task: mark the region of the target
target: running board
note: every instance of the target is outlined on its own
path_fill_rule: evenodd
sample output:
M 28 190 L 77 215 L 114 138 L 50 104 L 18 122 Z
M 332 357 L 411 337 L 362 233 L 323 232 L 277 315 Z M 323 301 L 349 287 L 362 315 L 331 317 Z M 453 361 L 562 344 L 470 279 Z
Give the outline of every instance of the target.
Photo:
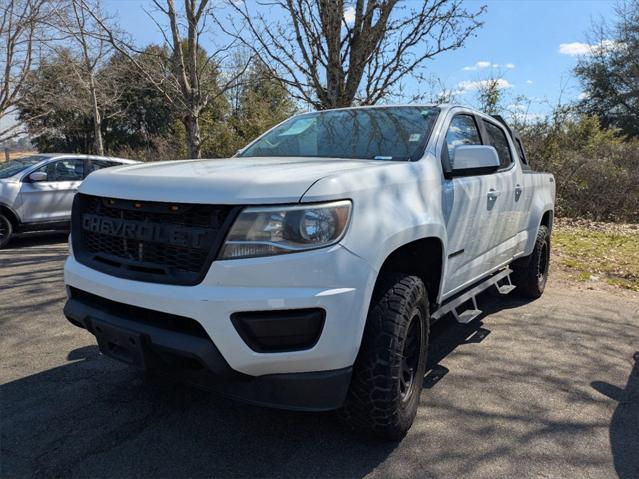
M 500 294 L 504 295 L 509 293 L 517 287 L 511 283 L 510 273 L 505 277 L 506 283 L 504 284 L 499 284 L 499 281 L 495 283 L 495 286 L 497 290 Z
M 456 320 L 462 324 L 467 324 L 479 316 L 482 312 L 477 305 L 476 296 L 485 290 L 494 285 L 501 294 L 507 294 L 516 287 L 510 282 L 510 275 L 513 271 L 509 268 L 507 268 L 486 279 L 469 290 L 454 298 L 442 306 L 431 315 L 432 320 L 437 320 L 449 313 L 452 313 Z M 473 307 L 462 312 L 457 311 L 458 308 L 469 301 L 472 302 Z M 507 284 L 499 285 L 499 281 L 507 279 Z

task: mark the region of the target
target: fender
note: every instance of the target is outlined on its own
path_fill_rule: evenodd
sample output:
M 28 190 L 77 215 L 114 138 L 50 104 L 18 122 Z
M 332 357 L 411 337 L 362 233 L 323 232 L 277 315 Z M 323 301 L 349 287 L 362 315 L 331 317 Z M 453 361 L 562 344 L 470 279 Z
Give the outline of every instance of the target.
M 18 224 L 19 224 L 23 223 L 20 217 L 16 211 L 11 207 L 5 203 L 1 202 L 0 203 L 0 209 L 4 209 L 8 210 L 11 215 L 17 220 Z
M 527 229 L 528 235 L 526 245 L 524 250 L 523 257 L 529 256 L 532 252 L 534 248 L 538 232 L 545 214 L 550 212 L 550 222 L 549 224 L 551 232 L 554 216 L 554 208 L 553 203 L 547 203 L 538 208 L 535 207 L 531 212 Z
M 384 263 L 392 253 L 404 246 L 419 240 L 432 239 L 438 240 L 441 246 L 441 262 L 442 268 L 438 290 L 437 302 L 441 301 L 441 297 L 447 266 L 447 237 L 445 229 L 443 225 L 438 223 L 427 223 L 410 228 L 392 235 L 384 244 L 383 252 L 377 258 L 376 263 L 372 265 L 374 269 L 378 274 Z

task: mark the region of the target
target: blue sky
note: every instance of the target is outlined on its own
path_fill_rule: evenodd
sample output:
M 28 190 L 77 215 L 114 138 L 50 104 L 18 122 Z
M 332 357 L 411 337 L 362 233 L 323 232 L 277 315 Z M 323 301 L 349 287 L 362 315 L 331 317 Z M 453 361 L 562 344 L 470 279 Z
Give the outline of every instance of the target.
M 579 58 L 577 54 L 587 50 L 587 33 L 593 21 L 602 18 L 609 20 L 614 18 L 614 2 L 603 0 L 590 1 L 540 0 L 499 0 L 487 2 L 488 10 L 484 18 L 485 23 L 475 39 L 468 42 L 465 48 L 439 57 L 431 63 L 432 70 L 445 79 L 448 86 L 452 87 L 462 82 L 473 82 L 486 78 L 491 72 L 502 73 L 502 77 L 513 87 L 506 88 L 506 96 L 512 98 L 522 94 L 534 99 L 533 107 L 539 112 L 547 111 L 546 101 L 555 104 L 563 88 L 563 100 L 575 99 L 582 92 L 571 71 Z M 501 65 L 496 68 L 491 67 L 471 69 L 478 61 Z M 461 96 L 460 100 L 471 100 L 474 94 L 470 91 Z M 467 2 L 471 6 L 480 2 Z
M 484 2 L 468 0 L 465 5 L 470 9 L 476 9 L 484 3 L 488 8 L 483 18 L 484 25 L 475 38 L 470 39 L 464 48 L 443 54 L 426 64 L 425 74 L 432 74 L 440 78 L 448 89 L 457 90 L 456 102 L 473 105 L 477 94 L 472 88 L 476 83 L 492 75 L 503 77 L 505 106 L 514 103 L 517 96 L 524 95 L 532 100 L 529 111 L 530 115 L 543 115 L 557 102 L 561 93 L 563 101 L 569 101 L 578 97 L 581 92 L 579 85 L 572 75 L 572 70 L 579 58 L 578 54 L 587 51 L 587 33 L 593 20 L 614 18 L 614 1 L 604 0 L 489 0 Z M 132 35 L 138 44 L 161 43 L 162 37 L 144 10 L 153 10 L 149 0 L 104 0 L 104 9 L 116 18 L 121 27 Z M 414 80 L 406 79 L 405 86 L 407 91 L 425 90 Z M 201 39 L 205 48 L 213 43 L 215 31 Z M 3 119 L 1 123 L 15 121 L 10 119 Z
M 512 103 L 519 94 L 532 98 L 531 113 L 547 113 L 550 104 L 556 104 L 561 92 L 563 100 L 569 101 L 578 97 L 581 92 L 579 85 L 572 75 L 572 70 L 578 59 L 578 54 L 586 49 L 587 33 L 593 21 L 602 18 L 610 20 L 614 18 L 614 0 L 489 0 L 485 2 L 470 0 L 465 5 L 470 9 L 475 9 L 484 3 L 489 8 L 484 16 L 484 25 L 475 38 L 469 40 L 464 48 L 440 55 L 426 64 L 426 73 L 439 77 L 449 89 L 458 90 L 457 102 L 473 104 L 476 94 L 473 90 L 474 83 L 492 75 L 502 77 L 505 88 L 506 103 Z M 149 19 L 144 9 L 150 10 L 149 2 L 138 0 L 105 0 L 105 9 L 117 17 L 121 27 L 130 32 L 139 43 L 160 42 L 161 38 L 155 26 Z M 421 87 L 413 80 L 406 80 L 405 85 L 408 91 L 415 91 Z M 204 47 L 213 39 L 213 32 L 203 39 Z

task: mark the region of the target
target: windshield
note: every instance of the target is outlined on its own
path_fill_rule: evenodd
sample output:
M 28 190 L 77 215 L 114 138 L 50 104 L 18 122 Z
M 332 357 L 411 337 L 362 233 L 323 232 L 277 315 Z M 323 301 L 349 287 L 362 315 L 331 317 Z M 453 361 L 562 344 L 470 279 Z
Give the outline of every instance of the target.
M 246 149 L 238 156 L 245 157 L 289 157 L 293 156 L 331 158 L 343 158 L 404 161 L 418 159 L 424 150 L 439 111 L 437 107 L 384 107 L 325 111 L 294 117 L 275 128 Z
M 0 163 L 0 178 L 8 178 L 48 158 L 46 156 L 38 155 L 34 156 L 30 156 L 24 157 L 17 159 L 11 160 L 7 162 Z

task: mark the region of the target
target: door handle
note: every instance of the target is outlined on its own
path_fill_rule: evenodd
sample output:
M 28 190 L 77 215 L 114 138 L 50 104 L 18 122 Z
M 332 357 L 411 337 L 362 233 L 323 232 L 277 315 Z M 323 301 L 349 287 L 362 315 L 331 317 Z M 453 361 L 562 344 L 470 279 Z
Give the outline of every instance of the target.
M 521 185 L 517 184 L 515 187 L 515 193 L 517 194 L 521 194 L 523 191 L 523 187 Z
M 489 200 L 496 200 L 497 198 L 497 197 L 502 193 L 494 188 L 490 188 L 487 195 Z

